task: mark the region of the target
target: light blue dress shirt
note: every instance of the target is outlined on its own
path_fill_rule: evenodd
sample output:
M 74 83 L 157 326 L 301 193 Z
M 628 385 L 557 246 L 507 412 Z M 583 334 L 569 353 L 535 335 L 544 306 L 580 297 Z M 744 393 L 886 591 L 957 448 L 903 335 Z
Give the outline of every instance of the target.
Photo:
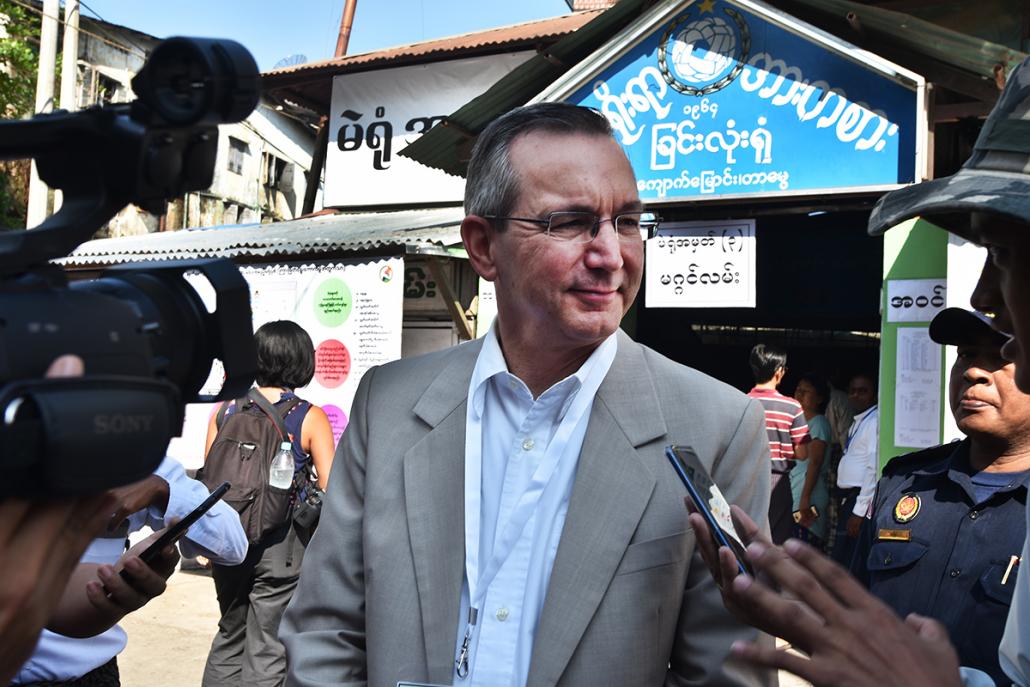
M 106 663 L 123 650 L 127 642 L 126 633 L 117 625 L 98 635 L 85 639 L 67 637 L 44 629 L 33 654 L 14 679 L 14 684 L 48 681 L 67 681 L 77 678 Z M 178 546 L 186 557 L 202 555 L 224 565 L 237 565 L 245 559 L 248 548 L 247 538 L 240 523 L 238 513 L 223 501 L 219 501 L 191 527 Z M 169 484 L 168 505 L 163 513 L 153 507 L 133 514 L 128 518 L 130 532 L 149 526 L 155 529 L 163 528 L 165 519 L 177 518 L 181 519 L 207 498 L 210 491 L 200 482 L 189 478 L 180 464 L 170 457 L 166 457 L 154 473 Z M 120 536 L 94 539 L 80 560 L 86 563 L 115 564 L 125 550 L 125 538 Z
M 494 327 L 486 336 L 470 382 L 466 422 L 465 471 L 465 514 L 466 564 L 455 656 L 459 656 L 468 629 L 470 647 L 467 678 L 455 675 L 453 684 L 488 687 L 526 684 L 534 638 L 565 519 L 580 454 L 595 394 L 615 358 L 618 343 L 614 334 L 604 341 L 577 371 L 534 399 L 526 384 L 509 372 Z M 468 626 L 469 608 L 478 608 L 476 624 Z

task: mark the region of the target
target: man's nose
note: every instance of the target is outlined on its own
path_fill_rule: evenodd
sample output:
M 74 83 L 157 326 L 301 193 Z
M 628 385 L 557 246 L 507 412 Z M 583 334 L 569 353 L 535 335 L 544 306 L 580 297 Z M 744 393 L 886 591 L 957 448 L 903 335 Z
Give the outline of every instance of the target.
M 619 239 L 615 226 L 614 218 L 603 218 L 598 221 L 597 233 L 590 242 L 586 244 L 587 251 L 586 262 L 588 267 L 615 270 L 621 268 L 623 263 L 622 254 L 622 243 Z
M 964 371 L 963 376 L 965 380 L 973 384 L 988 383 L 991 379 L 991 373 L 984 368 L 976 364 L 971 364 Z
M 1000 286 L 1000 275 L 989 254 L 988 255 L 977 283 L 970 298 L 970 303 L 973 308 L 981 312 L 994 314 L 998 312 L 1002 301 Z

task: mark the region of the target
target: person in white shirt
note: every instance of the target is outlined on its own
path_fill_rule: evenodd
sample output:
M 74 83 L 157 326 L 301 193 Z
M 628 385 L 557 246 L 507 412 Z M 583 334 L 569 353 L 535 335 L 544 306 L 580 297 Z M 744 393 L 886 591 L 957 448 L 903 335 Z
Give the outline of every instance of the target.
M 858 374 L 851 379 L 848 390 L 848 401 L 855 413 L 845 441 L 845 450 L 837 469 L 837 484 L 841 502 L 838 514 L 837 533 L 832 555 L 835 560 L 846 566 L 850 565 L 863 520 L 868 516 L 874 498 L 879 468 L 877 388 L 876 381 L 870 374 Z
M 114 490 L 118 498 L 107 534 L 91 543 L 80 561 L 85 564 L 96 564 L 106 571 L 120 559 L 125 551 L 127 535 L 148 526 L 159 530 L 171 519 L 181 519 L 208 497 L 208 490 L 203 484 L 188 477 L 179 463 L 167 456 L 153 475 L 137 483 Z M 90 633 L 89 625 L 84 626 L 80 619 L 70 618 L 66 624 L 59 618 L 52 618 L 48 626 L 66 633 L 44 629 L 33 654 L 14 678 L 13 685 L 32 685 L 38 683 L 74 684 L 88 674 L 95 684 L 118 685 L 116 656 L 126 647 L 127 634 L 117 625 L 94 636 L 80 637 Z M 248 546 L 237 512 L 220 500 L 189 529 L 178 545 L 186 556 L 200 555 L 228 564 L 237 564 L 245 558 Z M 116 619 L 101 619 L 104 626 L 109 627 Z M 74 576 L 69 585 L 81 584 L 81 578 Z
M 288 658 L 287 685 L 393 687 L 400 683 L 501 687 L 548 684 L 648 687 L 669 684 L 721 686 L 770 684 L 776 676 L 725 659 L 734 639 L 760 639 L 726 613 L 687 527 L 686 492 L 664 454 L 667 444 L 691 446 L 729 499 L 763 520 L 768 510 L 769 452 L 762 407 L 739 392 L 633 342 L 618 326 L 639 291 L 646 237 L 657 225 L 642 207 L 632 169 L 603 114 L 563 103 L 539 103 L 504 114 L 480 135 L 469 166 L 462 236 L 474 270 L 496 286 L 498 317 L 488 335 L 478 341 L 372 369 L 362 377 L 334 463 L 319 528 L 311 542 L 298 587 L 279 628 Z

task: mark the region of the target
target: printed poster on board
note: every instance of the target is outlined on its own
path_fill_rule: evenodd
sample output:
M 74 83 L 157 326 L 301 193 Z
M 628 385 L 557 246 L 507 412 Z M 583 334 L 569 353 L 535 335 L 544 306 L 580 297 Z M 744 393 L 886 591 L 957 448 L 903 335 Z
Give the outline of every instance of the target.
M 254 330 L 266 322 L 284 319 L 295 321 L 310 334 L 315 350 L 315 377 L 308 386 L 297 390 L 298 396 L 322 408 L 327 413 L 336 443 L 347 425 L 352 401 L 361 377 L 370 367 L 401 358 L 404 259 L 398 257 L 373 260 L 255 266 L 239 266 L 250 287 Z M 189 469 L 201 467 L 208 422 L 217 404 L 192 404 L 187 407 L 183 436 L 170 442 L 169 453 Z M 220 388 L 223 372 L 217 360 L 204 391 L 212 394 Z M 214 298 L 210 286 L 199 276 L 190 280 L 204 299 Z

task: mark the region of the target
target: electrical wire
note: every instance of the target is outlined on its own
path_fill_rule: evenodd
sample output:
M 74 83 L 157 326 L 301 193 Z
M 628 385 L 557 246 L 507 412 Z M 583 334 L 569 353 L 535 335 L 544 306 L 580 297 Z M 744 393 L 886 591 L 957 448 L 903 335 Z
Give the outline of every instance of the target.
M 81 0 L 79 0 L 79 5 L 83 7 L 92 14 L 99 20 L 104 23 L 111 24 L 90 6 Z M 132 46 L 136 48 L 145 56 L 148 51 L 137 43 L 126 36 L 125 38 Z
M 130 54 L 135 54 L 145 59 L 148 55 L 140 49 L 135 50 L 129 47 L 111 40 L 86 29 L 79 27 L 77 30 L 82 34 L 87 35 Z M 65 21 L 58 16 L 56 17 L 44 13 L 43 10 L 36 7 L 21 0 L 7 0 L 11 3 L 43 17 L 54 19 L 64 26 Z

